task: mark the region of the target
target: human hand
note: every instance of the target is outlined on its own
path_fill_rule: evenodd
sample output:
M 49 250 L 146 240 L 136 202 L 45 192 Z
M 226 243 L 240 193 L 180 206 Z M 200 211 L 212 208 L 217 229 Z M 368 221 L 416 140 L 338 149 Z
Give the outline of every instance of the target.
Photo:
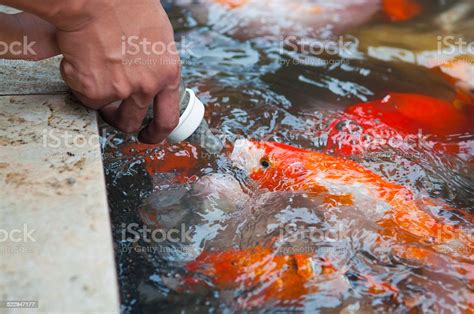
M 139 140 L 146 143 L 158 143 L 164 140 L 177 125 L 179 118 L 180 59 L 175 46 L 172 26 L 163 8 L 158 0 L 123 1 L 119 0 L 83 0 L 81 8 L 71 11 L 70 16 L 62 14 L 50 19 L 57 27 L 57 43 L 64 57 L 61 64 L 61 72 L 64 80 L 78 98 L 88 107 L 98 110 L 105 121 L 118 129 L 128 133 L 139 131 L 150 104 L 153 103 L 153 121 L 139 133 Z M 153 43 L 157 43 L 168 48 L 158 53 L 151 52 L 143 46 L 133 51 L 133 63 L 127 57 L 127 49 L 126 44 L 131 36 Z

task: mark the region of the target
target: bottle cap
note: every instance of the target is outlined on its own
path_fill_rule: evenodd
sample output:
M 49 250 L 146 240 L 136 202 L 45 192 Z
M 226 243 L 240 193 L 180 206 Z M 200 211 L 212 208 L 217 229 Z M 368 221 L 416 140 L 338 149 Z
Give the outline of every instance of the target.
M 188 94 L 189 101 L 183 113 L 181 114 L 178 125 L 167 138 L 169 143 L 178 143 L 187 139 L 197 130 L 201 123 L 204 117 L 205 109 L 203 104 L 196 96 L 194 92 L 190 89 L 186 89 L 186 93 Z

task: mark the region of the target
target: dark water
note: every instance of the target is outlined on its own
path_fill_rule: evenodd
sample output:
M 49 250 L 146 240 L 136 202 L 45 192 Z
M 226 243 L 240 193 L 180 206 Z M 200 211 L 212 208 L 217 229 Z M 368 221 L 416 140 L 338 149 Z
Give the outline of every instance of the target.
M 116 253 L 117 268 L 121 290 L 122 311 L 126 313 L 267 311 L 382 312 L 466 312 L 473 301 L 472 254 L 461 260 L 438 254 L 439 263 L 432 265 L 412 263 L 393 254 L 394 243 L 381 241 L 378 227 L 368 214 L 340 206 L 327 210 L 322 200 L 298 193 L 271 193 L 257 189 L 242 170 L 235 169 L 225 156 L 210 156 L 187 145 L 151 148 L 145 153 L 166 160 L 166 156 L 187 155 L 194 161 L 176 170 L 152 175 L 146 171 L 145 158 L 129 148 L 137 140 L 103 126 L 110 141 L 104 141 L 104 158 Z M 239 32 L 238 16 L 222 15 L 218 24 L 211 17 L 219 12 L 211 11 L 209 20 L 202 17 L 205 5 L 181 7 L 167 4 L 178 42 L 188 47 L 183 54 L 183 77 L 187 86 L 193 88 L 207 107 L 206 119 L 218 135 L 229 143 L 240 137 L 258 140 L 277 141 L 315 151 L 323 151 L 326 142 L 325 129 L 349 105 L 383 98 L 390 92 L 417 93 L 448 101 L 456 96 L 455 86 L 439 73 L 415 62 L 404 62 L 407 51 L 417 55 L 437 49 L 439 35 L 460 37 L 469 42 L 474 41 L 474 12 L 448 28 L 435 22 L 438 16 L 461 1 L 423 1 L 425 14 L 409 22 L 391 23 L 378 14 L 368 22 L 342 30 L 330 29 L 324 34 L 295 33 L 298 42 L 316 38 L 337 39 L 340 33 L 348 41 L 358 38 L 358 44 L 336 55 L 307 53 L 288 42 L 281 44 L 280 33 L 251 35 L 251 28 Z M 294 300 L 251 303 L 253 293 L 267 289 L 276 278 L 269 278 L 259 287 L 242 286 L 238 289 L 221 289 L 202 276 L 207 285 L 195 287 L 181 283 L 189 275 L 186 265 L 204 251 L 246 250 L 267 244 L 274 236 L 283 234 L 275 226 L 289 226 L 295 230 L 346 231 L 338 241 L 299 238 L 295 243 L 282 236 L 279 255 L 312 253 L 316 258 L 330 260 L 339 274 L 307 283 L 318 287 L 318 292 L 300 296 Z M 386 147 L 381 151 L 347 156 L 392 181 L 409 187 L 418 196 L 439 198 L 457 211 L 435 211 L 452 224 L 463 224 L 465 232 L 472 235 L 473 227 L 464 214 L 474 212 L 474 133 L 451 134 L 450 139 L 467 147 L 465 154 L 446 155 L 421 147 L 406 149 Z M 191 229 L 191 235 L 175 241 L 133 239 L 136 230 L 146 228 L 153 230 Z M 379 282 L 389 282 L 398 292 L 372 293 L 360 278 L 361 274 L 368 274 Z M 471 269 L 471 274 L 461 275 L 455 271 L 456 267 Z M 336 150 L 327 154 L 339 155 Z

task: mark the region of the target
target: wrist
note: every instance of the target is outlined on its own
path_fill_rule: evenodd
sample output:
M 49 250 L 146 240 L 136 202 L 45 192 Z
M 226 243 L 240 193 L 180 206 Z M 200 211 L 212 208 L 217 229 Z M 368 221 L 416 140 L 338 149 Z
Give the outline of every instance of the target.
M 118 5 L 121 0 L 44 0 L 40 1 L 24 0 L 0 0 L 0 4 L 15 8 L 27 12 L 31 13 L 47 21 L 60 30 L 69 31 L 73 31 L 80 28 L 84 25 L 88 23 L 96 17 L 108 11 L 106 10 L 113 10 L 114 6 Z
M 81 28 L 103 14 L 108 10 L 112 10 L 114 6 L 114 2 L 118 2 L 115 0 L 66 0 L 68 1 L 60 0 L 54 0 L 52 7 L 47 10 L 42 17 L 54 25 L 60 30 L 65 31 L 74 31 Z

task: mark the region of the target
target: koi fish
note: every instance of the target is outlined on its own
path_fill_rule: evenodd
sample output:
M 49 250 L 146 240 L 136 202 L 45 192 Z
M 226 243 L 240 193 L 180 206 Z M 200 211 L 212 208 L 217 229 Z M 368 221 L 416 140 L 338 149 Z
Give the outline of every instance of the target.
M 137 158 L 143 162 L 146 172 L 152 177 L 153 177 L 161 173 L 175 173 L 175 182 L 184 183 L 193 177 L 193 170 L 199 167 L 202 152 L 200 148 L 185 142 L 178 145 L 166 145 L 160 146 L 137 143 L 125 146 L 121 148 L 121 152 L 128 158 Z
M 409 20 L 421 14 L 422 12 L 422 8 L 420 4 L 415 0 L 383 0 L 383 11 L 388 18 L 393 21 L 404 21 Z M 292 10 L 299 9 L 303 8 L 305 11 L 317 14 L 318 13 L 324 13 L 324 6 L 317 4 L 313 4 L 303 5 L 300 3 L 287 3 L 288 9 Z M 250 0 L 214 0 L 215 3 L 225 6 L 230 9 L 236 9 L 248 4 Z
M 408 188 L 389 181 L 366 168 L 352 161 L 302 149 L 279 143 L 261 142 L 238 140 L 235 145 L 231 158 L 238 167 L 246 170 L 249 175 L 260 187 L 273 191 L 300 191 L 325 197 L 328 206 L 341 205 L 352 205 L 363 209 L 367 215 L 371 215 L 382 228 L 382 234 L 407 244 L 420 243 L 428 244 L 433 250 L 442 253 L 450 250 L 456 255 L 472 258 L 473 239 L 462 231 L 459 227 L 445 223 L 420 209 L 413 194 Z
M 386 16 L 392 21 L 397 22 L 405 21 L 409 20 L 418 16 L 422 13 L 422 6 L 415 0 L 383 0 L 383 11 Z
M 436 151 L 447 152 L 453 154 L 460 153 L 461 147 L 455 143 L 449 142 L 448 136 L 472 131 L 473 125 L 469 118 L 468 112 L 461 109 L 451 103 L 426 96 L 414 94 L 391 93 L 383 99 L 361 104 L 356 104 L 347 108 L 341 118 L 336 119 L 329 127 L 328 140 L 326 151 L 333 150 L 347 155 L 381 149 L 380 145 L 385 144 L 389 141 L 406 139 L 409 135 L 413 140 L 420 136 L 428 136 L 429 140 L 434 142 Z
M 268 1 L 258 0 L 224 0 L 198 1 L 182 0 L 177 3 L 183 6 L 188 6 L 197 20 L 212 27 L 216 30 L 230 34 L 235 37 L 245 39 L 266 36 L 275 36 L 290 35 L 301 37 L 317 35 L 320 30 L 329 26 L 335 33 L 339 33 L 350 28 L 364 23 L 376 14 L 379 9 L 381 0 L 340 0 L 331 2 L 320 0 L 290 1 L 284 0 L 272 0 Z
M 369 275 L 362 275 L 350 273 L 343 274 L 334 267 L 328 260 L 306 254 L 280 255 L 265 247 L 257 247 L 244 250 L 230 250 L 218 252 L 204 252 L 195 260 L 186 265 L 187 272 L 194 275 L 185 277 L 183 284 L 188 289 L 195 290 L 197 286 L 209 284 L 202 279 L 205 275 L 212 285 L 220 290 L 249 291 L 254 291 L 237 299 L 239 309 L 249 309 L 261 307 L 264 303 L 280 306 L 298 306 L 304 296 L 318 292 L 317 279 L 334 277 L 351 276 L 355 280 L 364 284 L 369 294 L 376 295 L 387 294 L 394 295 L 398 294 L 398 289 L 388 283 L 379 281 Z
M 235 143 L 231 158 L 238 167 L 247 171 L 249 175 L 260 187 L 273 191 L 302 191 L 309 194 L 324 195 L 328 206 L 343 205 L 372 204 L 378 224 L 382 227 L 381 235 L 391 237 L 406 245 L 407 250 L 399 251 L 401 258 L 416 260 L 437 267 L 445 267 L 445 263 L 433 252 L 441 252 L 445 255 L 448 250 L 467 255 L 467 259 L 472 258 L 472 240 L 455 226 L 444 224 L 420 209 L 412 193 L 404 187 L 388 181 L 354 162 L 292 147 L 285 144 L 240 140 Z M 304 297 L 318 292 L 318 280 L 326 281 L 332 278 L 344 278 L 363 282 L 369 294 L 398 296 L 398 289 L 388 282 L 381 282 L 369 275 L 340 271 L 328 260 L 306 253 L 300 254 L 282 255 L 271 248 L 259 246 L 247 249 L 232 249 L 220 251 L 204 251 L 193 261 L 186 264 L 186 274 L 181 284 L 180 292 L 195 291 L 199 287 L 211 287 L 220 291 L 228 290 L 242 293 L 236 294 L 237 308 L 249 310 L 267 304 L 275 306 L 300 306 Z M 468 278 L 469 282 L 473 282 L 474 271 L 470 265 L 466 263 L 456 268 L 460 275 Z M 422 248 L 417 245 L 421 242 L 428 244 L 432 250 Z
M 297 16 L 299 24 L 309 26 L 315 28 L 320 28 L 325 26 L 331 24 L 339 29 L 348 27 L 340 27 L 343 25 L 356 25 L 369 19 L 381 7 L 383 14 L 390 20 L 396 22 L 406 21 L 414 18 L 418 16 L 423 12 L 423 8 L 417 0 L 372 0 L 368 1 L 340 0 L 336 3 L 331 3 L 317 0 L 309 1 L 300 1 L 296 2 L 277 0 L 266 1 L 258 0 L 213 0 L 211 2 L 229 11 L 240 11 L 235 16 L 241 20 L 239 24 L 245 23 L 251 26 L 258 26 L 257 20 L 264 18 L 270 23 L 269 17 L 272 21 L 277 21 L 283 17 L 282 12 L 286 15 L 285 21 L 293 20 L 293 16 Z M 351 17 L 350 21 L 343 17 Z M 265 27 L 265 25 L 260 25 L 260 27 Z M 290 11 L 292 15 L 288 15 Z
M 432 68 L 441 74 L 449 82 L 455 87 L 457 94 L 455 102 L 454 101 L 455 106 L 461 108 L 466 107 L 471 110 L 470 114 L 474 114 L 473 110 L 474 104 L 474 55 L 458 55 Z

